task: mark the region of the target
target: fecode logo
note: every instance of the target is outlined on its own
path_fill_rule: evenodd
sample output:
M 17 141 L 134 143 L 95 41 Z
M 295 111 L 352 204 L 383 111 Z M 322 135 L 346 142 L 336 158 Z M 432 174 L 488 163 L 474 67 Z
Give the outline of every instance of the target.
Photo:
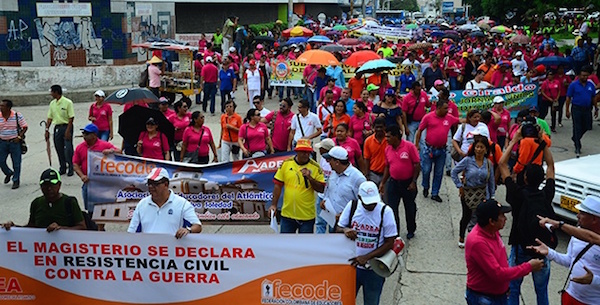
M 139 162 L 133 161 L 119 161 L 107 160 L 106 158 L 102 158 L 100 162 L 100 173 L 117 174 L 128 174 L 145 175 L 149 174 L 156 165 L 154 164 L 147 164 L 146 161 Z
M 342 294 L 342 290 L 340 286 L 330 284 L 326 279 L 321 283 L 315 285 L 311 284 L 293 283 L 295 284 L 284 283 L 281 279 L 276 279 L 272 281 L 265 279 L 261 285 L 262 304 L 280 304 L 280 302 L 299 301 L 331 301 L 326 304 L 341 304 Z M 313 304 L 312 302 L 305 304 Z
M 285 159 L 289 158 L 289 156 L 280 156 L 278 157 L 271 157 L 255 159 L 244 160 L 236 161 L 232 164 L 232 174 L 244 174 L 264 172 L 275 172 L 281 165 Z

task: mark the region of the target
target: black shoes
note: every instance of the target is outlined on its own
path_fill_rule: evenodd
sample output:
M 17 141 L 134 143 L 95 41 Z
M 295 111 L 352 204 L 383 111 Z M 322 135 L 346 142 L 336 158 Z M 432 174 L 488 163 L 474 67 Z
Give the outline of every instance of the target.
M 441 202 L 440 203 L 443 201 L 439 195 L 435 195 L 431 197 L 431 199 L 437 202 Z
M 7 174 L 4 180 L 4 184 L 8 184 L 10 181 L 13 175 L 12 173 L 8 175 Z
M 20 184 L 19 181 L 15 181 L 13 184 L 11 189 L 15 189 L 19 188 Z
M 425 198 L 428 197 L 429 193 L 429 191 L 426 187 L 424 190 L 423 188 L 423 195 Z

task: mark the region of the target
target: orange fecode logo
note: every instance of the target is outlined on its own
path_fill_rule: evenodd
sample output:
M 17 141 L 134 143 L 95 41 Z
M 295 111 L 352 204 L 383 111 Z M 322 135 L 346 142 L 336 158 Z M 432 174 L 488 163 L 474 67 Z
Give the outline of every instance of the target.
M 342 295 L 342 288 L 337 285 L 331 284 L 326 280 L 317 285 L 296 283 L 292 284 L 285 283 L 279 279 L 271 281 L 265 279 L 262 283 L 262 290 L 263 304 L 271 304 L 271 300 L 307 300 L 330 301 L 341 301 Z
M 117 174 L 129 174 L 146 175 L 150 173 L 156 166 L 155 164 L 147 164 L 146 161 L 139 162 L 133 161 L 119 161 L 107 160 L 106 158 L 102 158 L 100 162 L 100 173 Z

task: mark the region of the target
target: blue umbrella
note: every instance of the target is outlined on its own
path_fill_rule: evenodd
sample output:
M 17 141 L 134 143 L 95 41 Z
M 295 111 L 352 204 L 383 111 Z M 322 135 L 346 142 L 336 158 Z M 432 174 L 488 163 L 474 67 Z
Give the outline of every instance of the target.
M 441 37 L 445 35 L 445 33 L 440 31 L 434 31 L 430 33 L 430 36 L 433 37 Z
M 376 59 L 367 62 L 360 67 L 356 72 L 372 73 L 379 72 L 396 68 L 396 64 L 393 63 L 386 59 Z
M 559 56 L 551 56 L 547 57 L 543 57 L 536 60 L 534 62 L 535 65 L 554 66 L 564 65 L 570 67 L 572 67 L 572 63 L 567 58 Z
M 312 20 L 310 19 L 305 21 L 304 20 L 303 24 L 306 25 L 314 23 L 316 23 Z
M 307 38 L 305 37 L 292 37 L 294 38 L 290 38 L 287 42 L 287 45 L 302 43 L 306 43 L 307 42 Z
M 332 43 L 332 40 L 325 36 L 319 35 L 315 36 L 314 36 L 308 39 L 308 42 L 325 43 Z

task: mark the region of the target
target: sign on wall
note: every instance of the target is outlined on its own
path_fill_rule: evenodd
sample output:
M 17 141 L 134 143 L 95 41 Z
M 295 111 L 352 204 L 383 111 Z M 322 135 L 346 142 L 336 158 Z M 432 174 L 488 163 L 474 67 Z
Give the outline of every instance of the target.
M 92 16 L 92 8 L 91 3 L 36 3 L 38 17 L 75 17 Z

